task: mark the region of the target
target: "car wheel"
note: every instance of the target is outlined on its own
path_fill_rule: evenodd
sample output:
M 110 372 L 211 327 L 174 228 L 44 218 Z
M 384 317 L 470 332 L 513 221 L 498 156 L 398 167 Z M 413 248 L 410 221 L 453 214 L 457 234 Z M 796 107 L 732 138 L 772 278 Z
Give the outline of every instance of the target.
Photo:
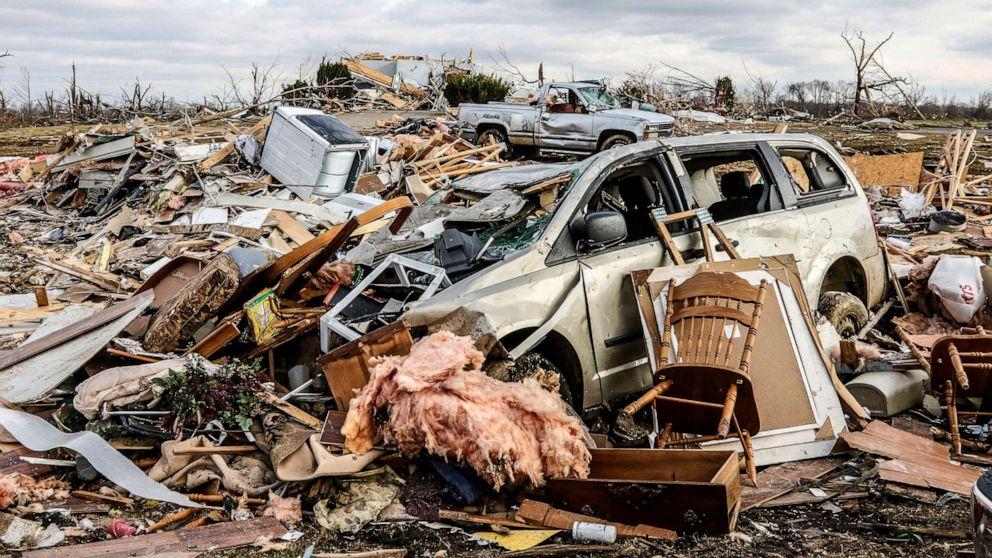
M 850 338 L 856 336 L 858 331 L 868 322 L 869 313 L 862 301 L 851 293 L 836 291 L 829 291 L 821 294 L 818 304 L 818 312 L 832 324 L 841 338 Z
M 606 138 L 602 143 L 600 149 L 602 151 L 634 143 L 634 139 L 626 134 L 615 134 Z
M 504 157 L 509 157 L 512 153 L 512 147 L 505 132 L 499 128 L 488 128 L 479 134 L 477 141 L 478 146 L 484 146 L 493 145 L 501 143 L 505 145 Z

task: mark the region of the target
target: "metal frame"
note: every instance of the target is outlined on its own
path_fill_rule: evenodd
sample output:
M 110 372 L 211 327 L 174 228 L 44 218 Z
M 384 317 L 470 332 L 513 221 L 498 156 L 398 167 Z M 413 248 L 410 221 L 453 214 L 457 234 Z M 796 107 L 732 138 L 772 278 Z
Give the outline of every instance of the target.
M 338 315 L 354 301 L 362 292 L 375 285 L 374 281 L 386 271 L 393 267 L 400 283 L 388 285 L 414 289 L 422 289 L 422 294 L 415 300 L 424 300 L 434 295 L 440 288 L 450 286 L 451 282 L 443 268 L 427 264 L 396 254 L 390 254 L 359 283 L 353 287 L 352 291 L 320 318 L 320 342 L 321 350 L 324 354 L 330 350 L 330 332 L 335 332 L 348 341 L 353 341 L 361 337 L 362 333 L 358 332 L 338 319 Z M 407 275 L 409 270 L 415 271 L 434 277 L 426 287 L 412 283 Z

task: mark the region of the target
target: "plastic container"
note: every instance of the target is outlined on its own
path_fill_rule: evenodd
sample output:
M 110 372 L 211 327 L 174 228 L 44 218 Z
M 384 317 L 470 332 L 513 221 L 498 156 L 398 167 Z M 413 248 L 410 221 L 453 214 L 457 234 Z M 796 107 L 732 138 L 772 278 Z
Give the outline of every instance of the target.
M 617 536 L 617 531 L 615 526 L 588 522 L 574 522 L 572 526 L 572 536 L 575 541 L 582 542 L 594 542 L 610 544 L 615 543 Z

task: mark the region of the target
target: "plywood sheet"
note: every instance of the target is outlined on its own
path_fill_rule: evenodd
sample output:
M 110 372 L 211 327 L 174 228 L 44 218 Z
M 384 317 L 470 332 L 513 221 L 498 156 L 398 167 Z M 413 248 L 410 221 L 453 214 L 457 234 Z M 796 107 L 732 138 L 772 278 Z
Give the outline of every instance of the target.
M 914 191 L 918 190 L 924 155 L 923 151 L 910 153 L 874 156 L 858 154 L 844 159 L 855 174 L 862 186 L 866 188 L 874 186 L 896 186 L 908 188 Z
M 846 432 L 840 436 L 850 447 L 873 454 L 891 458 L 890 460 L 879 460 L 878 465 L 879 475 L 883 480 L 920 487 L 940 489 L 965 495 L 971 494 L 971 487 L 980 475 L 980 471 L 961 466 L 950 461 L 949 448 L 939 443 L 892 427 L 880 421 L 873 421 L 861 432 Z

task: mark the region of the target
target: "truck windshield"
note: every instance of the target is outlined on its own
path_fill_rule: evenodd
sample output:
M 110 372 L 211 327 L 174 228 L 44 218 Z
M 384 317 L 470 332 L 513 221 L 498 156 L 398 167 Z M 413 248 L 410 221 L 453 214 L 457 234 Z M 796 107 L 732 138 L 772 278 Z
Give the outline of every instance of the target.
M 620 108 L 619 102 L 608 93 L 605 89 L 598 87 L 587 87 L 578 89 L 579 93 L 588 105 L 611 108 Z

